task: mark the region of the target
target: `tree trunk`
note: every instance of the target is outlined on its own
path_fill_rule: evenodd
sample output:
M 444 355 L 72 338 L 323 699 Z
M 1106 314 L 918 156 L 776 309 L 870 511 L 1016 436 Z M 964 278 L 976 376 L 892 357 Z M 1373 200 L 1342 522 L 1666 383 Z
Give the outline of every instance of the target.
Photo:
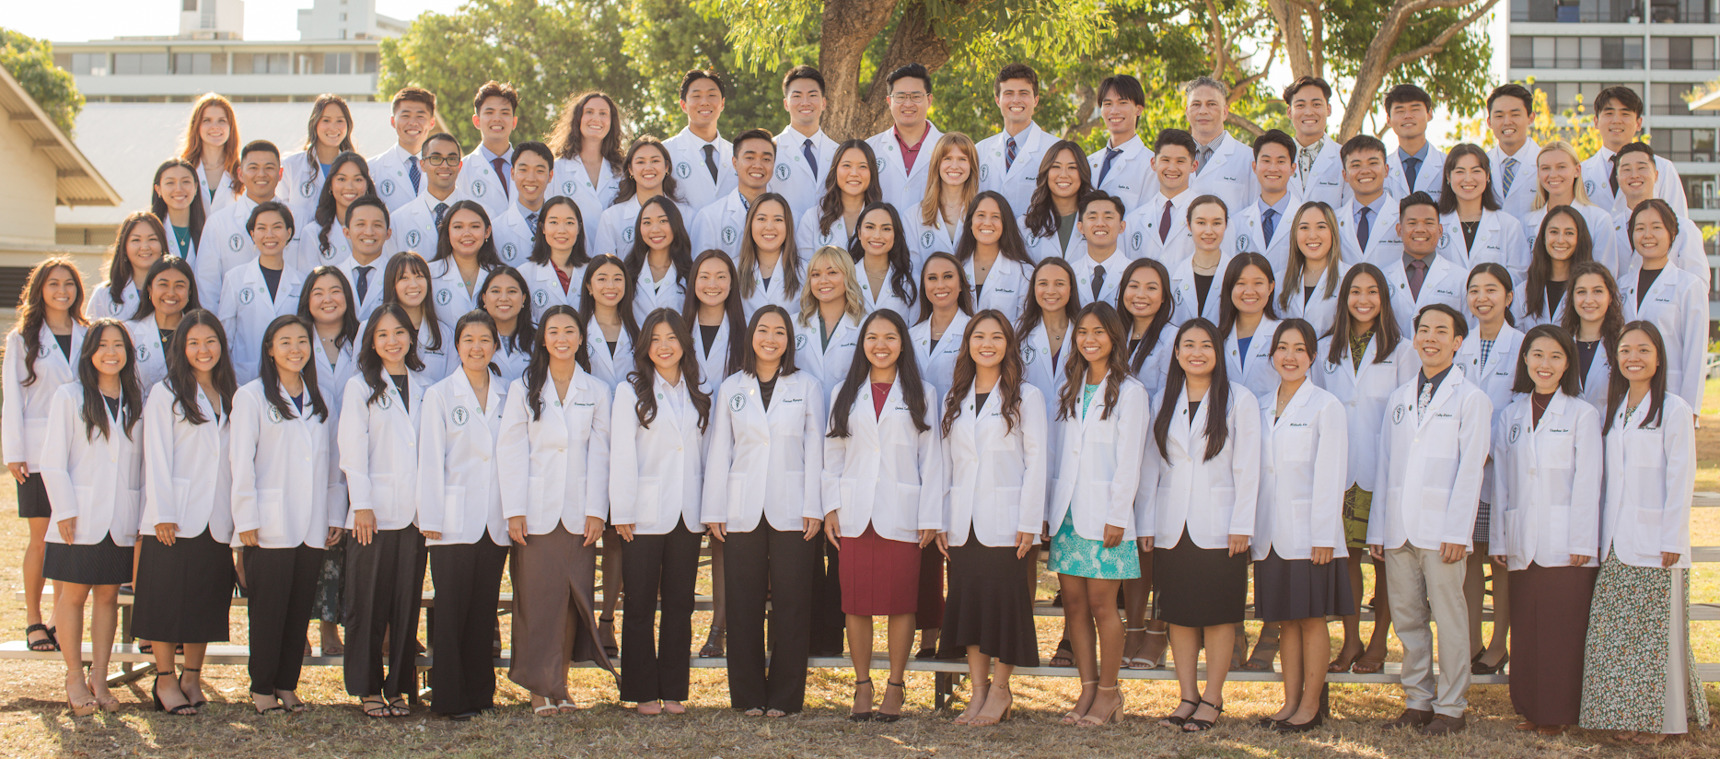
M 1268 5 L 1276 23 L 1284 38 L 1286 57 L 1290 65 L 1293 78 L 1316 75 L 1302 23 L 1302 5 L 1294 0 L 1269 0 Z
M 901 65 L 917 61 L 933 72 L 949 59 L 947 42 L 932 29 L 927 9 L 921 0 L 909 0 L 871 81 L 863 89 L 859 80 L 865 51 L 873 39 L 885 29 L 899 4 L 898 0 L 828 0 L 825 5 L 820 43 L 820 70 L 827 80 L 825 130 L 833 139 L 866 138 L 888 126 L 886 75 Z
M 1410 62 L 1442 52 L 1447 44 L 1465 29 L 1484 16 L 1497 4 L 1499 0 L 1397 0 L 1381 21 L 1378 32 L 1365 50 L 1341 123 L 1337 140 L 1341 142 L 1359 133 L 1387 74 Z M 1472 7 L 1472 11 L 1442 31 L 1434 40 L 1418 48 L 1395 55 L 1391 54 L 1407 26 L 1415 21 L 1414 16 L 1422 10 Z

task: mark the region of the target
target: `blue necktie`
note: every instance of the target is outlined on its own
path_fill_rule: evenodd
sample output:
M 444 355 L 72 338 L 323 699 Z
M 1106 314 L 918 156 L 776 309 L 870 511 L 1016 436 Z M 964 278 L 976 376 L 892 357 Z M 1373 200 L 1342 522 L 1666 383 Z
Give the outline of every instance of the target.
M 1509 156 L 1503 162 L 1503 180 L 1502 185 L 1504 194 L 1509 194 L 1515 179 L 1518 165 L 1518 160 Z
M 1360 248 L 1365 249 L 1368 243 L 1370 228 L 1370 220 L 1371 208 L 1364 206 L 1357 210 L 1357 224 L 1356 237 L 1357 243 Z
M 1263 247 L 1271 242 L 1274 234 L 1277 221 L 1278 212 L 1272 208 L 1267 208 L 1262 215 L 1262 225 L 1264 233 Z
M 1402 161 L 1407 181 L 1407 187 L 1410 192 L 1414 192 L 1422 159 L 1415 157 L 1408 157 Z
M 803 142 L 802 153 L 811 170 L 814 179 L 816 180 L 819 170 L 817 158 L 817 152 L 814 147 L 812 139 L 808 138 Z
M 1095 188 L 1103 186 L 1105 180 L 1112 166 L 1112 163 L 1116 156 L 1123 151 L 1119 148 L 1106 148 L 1106 154 L 1102 164 L 1098 178 L 1094 184 Z
M 448 204 L 445 202 L 440 202 L 435 206 L 434 211 L 435 225 L 440 228 L 445 214 L 448 208 Z
M 358 266 L 354 269 L 356 276 L 355 289 L 357 290 L 358 300 L 362 301 L 365 297 L 368 291 L 368 279 L 373 267 L 369 266 Z
M 421 191 L 420 185 L 422 174 L 419 165 L 417 156 L 409 156 L 408 176 L 413 188 L 415 195 Z

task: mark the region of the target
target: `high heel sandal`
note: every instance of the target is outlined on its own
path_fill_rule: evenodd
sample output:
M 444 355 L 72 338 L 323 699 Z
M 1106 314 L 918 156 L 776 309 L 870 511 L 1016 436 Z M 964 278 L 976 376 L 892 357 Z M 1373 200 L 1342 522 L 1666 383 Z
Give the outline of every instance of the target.
M 724 656 L 724 648 L 726 628 L 713 626 L 710 630 L 706 641 L 699 653 L 699 658 L 718 658 Z
M 1013 706 L 1013 694 L 1005 688 L 1000 687 L 988 688 L 987 697 L 987 705 L 991 701 L 993 693 L 1001 691 L 1003 695 L 1009 696 L 1010 702 L 1001 714 L 995 718 L 987 717 L 982 714 L 977 716 L 968 724 L 972 726 L 993 726 L 1008 720 L 1012 714 Z
M 882 706 L 878 711 L 873 720 L 884 723 L 893 723 L 900 720 L 903 716 L 900 712 L 896 713 L 890 713 L 882 711 Z M 886 698 L 890 688 L 897 688 L 903 690 L 903 701 L 905 706 L 905 682 L 887 681 Z
M 848 717 L 849 721 L 858 722 L 871 721 L 875 719 L 875 715 L 869 707 L 865 712 L 856 711 L 852 711 Z M 869 679 L 855 681 L 855 693 L 853 701 L 856 705 L 860 699 L 858 699 L 859 689 L 863 686 L 867 687 L 870 696 L 872 681 Z
M 1078 723 L 1079 726 L 1086 727 L 1100 726 L 1109 723 L 1119 723 L 1125 708 L 1125 700 L 1117 685 L 1107 686 L 1100 685 L 1096 687 L 1100 691 L 1117 692 L 1117 703 L 1104 717 L 1096 718 L 1090 713 L 1083 716 Z
M 86 686 L 91 692 L 94 697 L 99 708 L 106 713 L 117 713 L 119 710 L 120 702 L 110 694 L 105 696 L 94 695 L 95 690 L 92 683 L 86 682 Z
M 976 710 L 972 718 L 968 717 L 965 709 L 964 712 L 953 719 L 951 724 L 962 725 L 972 725 L 972 720 L 978 718 L 978 711 Z M 986 698 L 989 698 L 991 683 L 989 678 L 983 682 Z M 975 694 L 979 692 L 981 683 L 976 682 L 972 690 Z M 970 697 L 969 708 L 973 708 L 975 705 L 974 699 Z M 983 709 L 983 698 L 978 705 Z
M 1192 715 L 1182 727 L 1184 732 L 1191 733 L 1207 731 L 1214 727 L 1224 710 L 1221 704 L 1214 704 L 1203 699 L 1200 700 L 1200 705 L 1208 706 L 1216 710 L 1213 718 L 1209 720 L 1196 719 Z
M 1073 667 L 1073 650 L 1070 642 L 1065 636 L 1058 644 L 1048 664 L 1053 667 Z
M 1173 713 L 1162 718 L 1158 723 L 1162 726 L 1180 728 L 1188 721 L 1189 717 L 1176 715 L 1173 709 Z M 1185 699 L 1180 699 L 1178 709 L 1183 704 L 1195 705 L 1198 711 L 1200 701 Z
M 155 711 L 167 713 L 176 716 L 193 716 L 197 714 L 196 706 L 188 703 L 171 708 L 167 708 L 159 695 L 159 684 L 164 675 L 155 675 L 152 691 L 153 706 Z
M 191 706 L 199 709 L 208 703 L 207 699 L 203 698 L 200 678 L 199 676 L 198 687 L 195 696 L 191 694 L 185 694 Z M 183 673 L 200 673 L 200 668 L 195 668 L 181 667 L 181 689 L 183 693 Z
M 1060 720 L 1061 724 L 1068 725 L 1074 725 L 1078 723 L 1084 714 L 1076 709 L 1071 709 Z M 1083 691 L 1089 686 L 1096 686 L 1099 681 L 1082 681 L 1080 684 Z M 1079 698 L 1077 702 L 1077 707 L 1079 707 Z

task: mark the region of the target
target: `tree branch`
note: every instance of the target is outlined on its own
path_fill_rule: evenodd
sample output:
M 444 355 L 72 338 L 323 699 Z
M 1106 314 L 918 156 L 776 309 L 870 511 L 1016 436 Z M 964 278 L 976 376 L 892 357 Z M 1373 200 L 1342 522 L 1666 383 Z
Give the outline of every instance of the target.
M 1432 41 L 1420 47 L 1393 57 L 1386 62 L 1385 70 L 1389 72 L 1404 64 L 1442 52 L 1447 44 L 1465 29 L 1484 16 L 1497 4 L 1500 0 L 1487 0 L 1464 18 L 1446 28 Z
M 1252 135 L 1257 137 L 1265 133 L 1265 129 L 1247 117 L 1232 112 L 1226 116 L 1225 124 L 1238 127 L 1247 131 Z

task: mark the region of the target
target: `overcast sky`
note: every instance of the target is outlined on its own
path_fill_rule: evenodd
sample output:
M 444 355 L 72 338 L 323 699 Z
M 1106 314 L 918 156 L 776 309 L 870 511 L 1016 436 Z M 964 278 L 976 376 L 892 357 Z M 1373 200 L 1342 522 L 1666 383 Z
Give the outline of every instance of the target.
M 57 41 L 79 41 L 109 39 L 118 36 L 169 36 L 177 34 L 180 0 L 54 0 L 38 2 L 8 0 L 6 9 L 0 13 L 0 25 L 37 37 Z M 255 40 L 298 40 L 297 10 L 312 6 L 311 0 L 247 0 L 244 7 L 244 38 Z M 461 0 L 377 0 L 377 12 L 407 21 L 426 10 L 449 12 L 460 6 Z

